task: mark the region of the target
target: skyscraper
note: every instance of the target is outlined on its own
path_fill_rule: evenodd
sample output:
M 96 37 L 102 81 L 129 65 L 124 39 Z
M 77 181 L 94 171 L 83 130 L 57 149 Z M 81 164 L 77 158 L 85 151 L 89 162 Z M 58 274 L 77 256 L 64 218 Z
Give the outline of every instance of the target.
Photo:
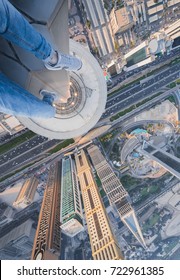
M 98 48 L 99 54 L 102 57 L 113 53 L 115 49 L 114 48 L 114 44 L 113 40 L 111 27 L 109 22 L 109 18 L 105 9 L 104 8 L 103 0 L 97 0 L 99 1 L 91 0 L 92 1 L 87 0 L 83 0 L 83 3 L 86 11 L 87 17 L 90 23 L 90 28 L 93 40 L 96 47 Z
M 83 226 L 82 209 L 80 195 L 74 162 L 70 155 L 69 156 L 62 159 L 61 183 L 61 207 L 60 216 L 61 228 L 64 232 L 66 234 L 71 237 L 75 236 L 78 233 L 83 230 Z
M 39 182 L 37 178 L 33 176 L 33 177 L 26 180 L 21 188 L 21 189 L 14 203 L 13 204 L 14 206 L 19 205 L 23 205 L 27 206 L 28 204 L 32 203 L 32 202 L 34 198 L 37 187 Z
M 127 11 L 126 7 L 123 7 L 117 10 L 113 8 L 109 16 L 110 20 L 110 22 L 113 34 L 116 38 L 120 44 L 120 45 L 124 44 L 125 46 L 129 44 L 130 45 L 134 40 L 135 42 L 135 37 L 133 32 L 132 29 L 133 24 L 134 26 L 134 22 L 132 19 L 129 15 Z M 122 39 L 122 43 L 121 41 Z
M 101 181 L 103 189 L 104 189 L 111 204 L 116 206 L 117 210 L 122 221 L 128 228 L 143 247 L 147 247 L 146 246 L 140 227 L 136 216 L 133 208 L 129 202 L 128 199 L 128 194 L 122 185 L 120 181 L 114 173 L 111 167 L 107 162 L 105 158 L 98 147 L 94 145 L 93 145 L 88 148 L 88 152 L 91 158 L 93 164 Z
M 113 260 L 122 259 L 122 257 L 119 246 L 114 236 L 110 227 L 107 215 L 104 208 L 95 182 L 92 174 L 91 169 L 84 151 L 82 150 L 75 155 L 76 166 L 80 184 L 83 200 L 86 218 L 90 240 L 91 245 L 92 253 L 94 260 Z
M 32 259 L 55 260 L 59 259 L 60 253 L 60 172 L 61 168 L 60 163 L 55 163 L 57 164 L 51 166 L 49 173 L 49 176 L 42 204 L 37 228 L 31 257 Z

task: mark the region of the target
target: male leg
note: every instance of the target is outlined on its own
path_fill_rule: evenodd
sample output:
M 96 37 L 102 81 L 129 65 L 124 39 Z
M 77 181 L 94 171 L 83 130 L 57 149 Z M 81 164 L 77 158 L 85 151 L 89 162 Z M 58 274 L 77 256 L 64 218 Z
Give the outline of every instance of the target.
M 59 70 L 64 68 L 68 70 L 78 70 L 82 64 L 80 60 L 74 57 L 67 55 L 61 54 L 57 51 L 53 50 L 51 46 L 41 34 L 34 29 L 24 17 L 16 10 L 14 6 L 10 4 L 8 0 L 0 0 L 0 35 L 9 41 L 23 48 L 32 53 L 38 58 L 44 61 L 46 67 L 50 70 Z M 54 98 L 54 93 L 49 104 L 35 98 L 28 92 L 13 83 L 7 78 L 4 75 L 0 74 L 0 111 L 6 113 L 12 114 L 18 116 L 49 118 L 55 116 L 55 108 L 51 106 L 53 102 Z M 46 96 L 43 96 L 44 101 L 47 101 L 47 93 Z M 4 81 L 5 77 L 7 79 L 5 84 Z M 23 104 L 23 108 L 19 105 Z M 36 108 L 35 112 L 33 109 Z M 42 108 L 39 107 L 42 105 Z M 51 91 L 49 94 L 51 95 Z
M 54 117 L 56 111 L 55 107 L 52 106 L 54 101 L 51 97 L 51 102 L 45 98 L 44 97 L 44 101 L 41 100 L 36 97 L 13 82 L 7 78 L 4 74 L 0 73 L 0 112 L 1 112 L 12 115 L 24 117 L 35 118 L 45 119 Z
M 42 59 L 46 59 L 52 51 L 50 44 L 36 31 L 8 1 L 4 0 L 0 0 L 0 35 L 17 45 L 22 47 L 27 50 L 35 54 L 38 58 Z M 21 87 L 10 80 L 4 75 L 0 72 L 0 112 L 13 115 L 34 118 L 51 118 L 55 116 L 55 109 L 52 105 L 46 102 L 42 101 Z M 35 40 L 32 43 L 32 38 Z
M 23 48 L 32 53 L 38 58 L 44 61 L 45 67 L 51 70 L 58 70 L 65 69 L 70 71 L 74 71 L 78 70 L 82 67 L 82 63 L 80 59 L 79 59 L 74 56 L 63 54 L 57 51 L 55 51 L 42 35 L 35 29 L 33 27 L 17 10 L 8 0 L 0 0 L 0 35 L 9 41 Z

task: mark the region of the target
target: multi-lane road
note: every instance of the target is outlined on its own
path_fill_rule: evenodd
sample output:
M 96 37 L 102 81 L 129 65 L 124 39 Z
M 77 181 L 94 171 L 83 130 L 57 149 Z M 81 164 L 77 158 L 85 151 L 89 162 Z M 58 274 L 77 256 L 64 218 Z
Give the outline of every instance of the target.
M 180 49 L 178 48 L 173 50 L 172 50 L 170 54 L 169 55 L 165 54 L 162 56 L 158 58 L 154 61 L 150 63 L 137 68 L 128 72 L 123 72 L 119 74 L 114 77 L 111 78 L 112 82 L 112 85 L 109 86 L 109 90 L 110 89 L 115 86 L 119 83 L 121 83 L 127 79 L 133 77 L 134 75 L 138 75 L 138 73 L 142 73 L 146 70 L 151 69 L 155 69 L 157 65 L 162 65 L 168 61 L 174 59 L 174 57 L 178 57 L 179 53 L 180 53 Z
M 61 140 L 49 140 L 46 138 L 38 135 L 18 146 L 4 154 L 0 156 L 0 171 L 1 177 L 5 176 L 5 175 L 18 167 L 22 164 L 26 164 L 34 159 L 39 155 L 51 148 L 61 142 L 59 141 Z
M 0 156 L 0 165 L 2 165 L 6 163 L 7 161 L 19 156 L 20 155 L 25 151 L 27 152 L 34 148 L 38 146 L 43 147 L 41 144 L 47 141 L 47 138 L 43 137 L 38 135 L 26 141 L 14 148 L 10 150 L 6 153 Z
M 133 105 L 157 92 L 161 91 L 161 88 L 164 87 L 171 82 L 179 77 L 179 64 L 175 64 L 164 69 L 151 77 L 147 80 L 140 84 L 138 83 L 133 84 L 127 88 L 121 90 L 114 95 L 109 97 L 106 106 L 106 110 L 102 116 L 100 120 L 106 119 L 120 111 L 124 110 L 124 109 Z M 25 163 L 25 164 L 31 161 L 39 155 L 44 153 L 48 149 L 61 142 L 58 140 L 48 140 L 47 138 L 40 136 L 36 136 L 31 139 L 13 149 L 6 153 L 0 156 L 0 171 L 1 177 L 15 170 Z
M 168 67 L 161 72 L 157 74 L 152 76 L 149 80 L 137 85 L 137 84 L 133 85 L 127 89 L 121 90 L 118 92 L 113 96 L 109 98 L 108 99 L 106 106 L 106 110 L 103 114 L 100 120 L 110 117 L 110 116 L 131 106 L 132 105 L 137 103 L 143 99 L 147 98 L 159 91 L 160 91 L 160 89 L 166 86 L 172 82 L 173 81 L 179 78 L 180 71 L 179 67 L 179 63 Z

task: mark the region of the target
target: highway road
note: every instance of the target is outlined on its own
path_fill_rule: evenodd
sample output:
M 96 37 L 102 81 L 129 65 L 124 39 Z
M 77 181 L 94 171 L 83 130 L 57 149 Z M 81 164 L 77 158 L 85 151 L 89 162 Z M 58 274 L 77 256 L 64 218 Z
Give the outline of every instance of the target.
M 132 105 L 137 103 L 143 99 L 150 97 L 153 93 L 159 92 L 161 88 L 166 86 L 172 82 L 174 80 L 178 79 L 179 77 L 180 72 L 179 68 L 179 64 L 175 64 L 177 65 L 172 66 L 160 73 L 154 76 L 149 80 L 142 84 L 136 85 L 130 89 L 121 91 L 110 98 L 108 100 L 106 106 L 106 110 L 103 115 L 102 114 L 101 120 L 109 117 L 124 109 L 129 107 Z
M 0 156 L 0 165 L 1 165 L 14 158 L 20 155 L 25 151 L 28 151 L 32 149 L 36 146 L 41 145 L 42 148 L 42 146 L 41 144 L 49 140 L 48 139 L 42 136 L 38 135 L 26 141 L 14 148 L 5 153 Z
M 4 132 L 6 133 L 0 137 L 0 145 L 4 144 L 4 143 L 8 142 L 13 139 L 27 132 L 29 130 L 26 128 L 22 130 L 12 135 L 11 136 L 8 132 Z
M 46 165 L 46 167 L 56 162 L 64 157 L 64 154 L 63 149 L 60 153 L 58 152 L 47 156 L 45 153 L 43 153 L 44 157 L 34 164 L 32 166 L 28 167 L 20 172 L 16 174 L 9 179 L 9 178 L 2 182 L 0 182 L 0 192 L 4 191 L 7 187 L 18 182 L 21 178 L 25 177 L 27 178 L 32 176 L 33 175 Z M 67 147 L 65 151 L 73 149 L 69 147 L 69 148 Z M 75 148 L 76 143 L 71 145 Z M 14 167 L 15 170 L 15 168 L 17 169 L 19 167 Z M 25 174 L 26 176 L 24 177 Z
M 0 165 L 0 171 L 1 177 L 5 176 L 8 173 L 12 171 L 21 165 L 29 162 L 42 153 L 46 151 L 61 142 L 60 140 L 47 140 L 47 138 L 45 138 L 46 140 L 41 143 L 39 142 L 38 141 L 38 146 L 33 137 L 30 141 L 28 141 L 7 153 L 7 154 L 11 153 L 11 158 L 7 158 L 6 162 Z M 37 136 L 36 139 L 38 138 L 40 142 L 39 136 Z
M 37 136 L 33 138 L 20 145 L 16 148 L 3 155 L 0 157 L 1 163 L 0 168 L 1 176 L 4 176 L 10 172 L 17 169 L 24 164 L 26 164 L 36 157 L 44 152 L 49 148 L 59 143 L 59 140 L 49 140 L 49 141 L 45 138 L 41 136 Z
M 143 74 L 143 70 L 144 71 L 148 69 L 155 68 L 158 64 L 162 64 L 166 62 L 167 60 L 171 59 L 175 56 L 176 56 L 180 53 L 180 49 L 177 48 L 177 49 L 172 50 L 170 54 L 169 55 L 165 54 L 162 56 L 158 58 L 154 61 L 150 63 L 143 66 L 137 68 L 131 71 L 127 72 L 123 72 L 119 74 L 114 77 L 111 78 L 112 82 L 112 85 L 108 86 L 108 89 L 110 89 L 117 85 L 117 84 L 122 82 L 126 80 L 128 78 L 132 77 L 136 74 L 141 73 Z
M 142 99 L 147 97 L 158 90 L 171 82 L 179 76 L 179 64 L 170 67 L 155 75 L 147 81 L 141 85 L 137 84 L 130 86 L 130 89 L 125 89 L 120 91 L 113 96 L 109 97 L 107 103 L 106 107 L 106 111 L 102 116 L 101 120 L 106 118 L 128 107 Z M 23 165 L 21 164 L 27 163 L 39 155 L 60 142 L 59 140 L 48 140 L 47 138 L 40 136 L 36 136 L 15 148 L 4 154 L 0 156 L 0 171 L 1 177 L 12 171 Z

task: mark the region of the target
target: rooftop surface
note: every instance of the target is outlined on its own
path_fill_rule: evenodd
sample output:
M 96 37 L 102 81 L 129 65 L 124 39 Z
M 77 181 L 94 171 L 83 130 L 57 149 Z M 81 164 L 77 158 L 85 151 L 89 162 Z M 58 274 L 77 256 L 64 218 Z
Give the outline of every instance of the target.
M 82 93 L 83 98 L 78 108 L 72 103 L 71 113 L 65 116 L 57 110 L 56 117 L 48 120 L 38 119 L 31 119 L 20 117 L 19 120 L 27 127 L 37 133 L 52 139 L 67 139 L 83 135 L 89 131 L 97 122 L 100 118 L 105 108 L 107 92 L 106 83 L 101 69 L 98 63 L 91 53 L 78 43 L 73 41 L 69 43 L 68 24 L 68 1 L 60 0 L 54 0 L 49 2 L 48 0 L 43 1 L 43 6 L 41 0 L 34 0 L 29 2 L 28 0 L 22 1 L 19 0 L 15 1 L 11 1 L 39 32 L 51 43 L 54 48 L 64 53 L 70 53 L 77 56 L 82 59 L 83 66 L 79 72 L 72 74 L 78 84 L 79 88 L 78 94 Z M 30 53 L 0 38 L 0 62 L 3 73 L 11 79 L 37 97 L 42 98 L 39 93 L 40 89 L 56 92 L 61 99 L 61 104 L 68 101 L 71 97 L 69 89 L 69 73 L 63 70 L 57 71 L 50 71 L 45 68 L 43 62 L 39 60 Z M 72 110 L 76 113 L 72 115 Z

